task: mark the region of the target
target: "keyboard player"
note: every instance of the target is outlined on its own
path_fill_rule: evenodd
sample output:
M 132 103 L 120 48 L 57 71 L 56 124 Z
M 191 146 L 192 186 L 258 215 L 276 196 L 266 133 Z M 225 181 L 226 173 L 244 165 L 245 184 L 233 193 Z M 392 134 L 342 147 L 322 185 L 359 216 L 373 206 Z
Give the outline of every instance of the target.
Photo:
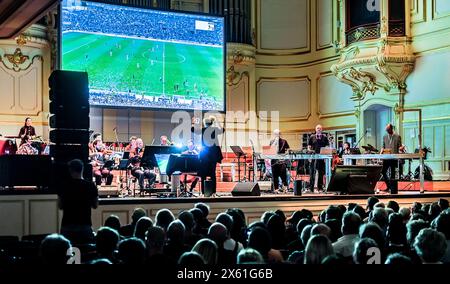
M 399 154 L 405 150 L 402 144 L 402 140 L 400 135 L 394 132 L 394 127 L 391 123 L 386 126 L 386 134 L 383 138 L 383 147 L 380 154 Z M 398 163 L 398 160 L 384 160 L 383 162 L 382 175 L 388 189 L 391 191 L 393 186 L 393 180 L 395 180 L 395 174 Z
M 329 141 L 326 135 L 323 134 L 323 130 L 322 125 L 318 124 L 315 129 L 317 132 L 309 137 L 308 144 L 308 151 L 315 154 L 320 154 L 320 149 L 329 146 Z M 317 183 L 318 187 L 318 191 L 323 191 L 323 177 L 325 173 L 325 160 L 318 160 L 316 159 L 311 162 L 310 167 L 310 180 L 309 191 L 314 192 L 315 179 L 316 169 L 318 174 L 318 181 Z
M 282 160 L 271 160 L 272 176 L 274 192 L 278 192 L 279 186 L 279 177 L 281 179 L 284 189 L 288 189 L 289 185 L 287 175 L 287 166 L 286 161 Z M 274 135 L 274 139 L 270 141 L 270 145 L 276 149 L 277 154 L 285 154 L 290 147 L 286 139 L 281 138 L 281 133 L 279 129 L 275 129 L 273 133 Z

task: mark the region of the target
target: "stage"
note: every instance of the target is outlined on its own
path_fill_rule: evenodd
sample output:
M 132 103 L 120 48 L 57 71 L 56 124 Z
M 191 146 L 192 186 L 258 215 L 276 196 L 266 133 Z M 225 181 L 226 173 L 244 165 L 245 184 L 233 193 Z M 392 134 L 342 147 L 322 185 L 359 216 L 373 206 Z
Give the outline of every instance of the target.
M 230 189 L 233 183 L 228 183 L 226 188 L 220 184 L 217 197 L 207 198 L 203 197 L 173 198 L 161 198 L 145 196 L 100 198 L 98 208 L 92 211 L 92 220 L 94 229 L 100 228 L 108 216 L 117 215 L 123 224 L 131 222 L 132 213 L 135 208 L 140 207 L 146 210 L 148 214 L 153 220 L 158 210 L 165 208 L 169 209 L 177 216 L 180 211 L 191 209 L 198 202 L 205 202 L 211 207 L 209 218 L 212 222 L 218 214 L 230 208 L 240 208 L 245 212 L 247 224 L 259 220 L 264 211 L 281 209 L 288 216 L 297 210 L 306 209 L 311 210 L 316 216 L 330 205 L 346 205 L 350 203 L 355 203 L 365 207 L 368 197 L 374 195 L 337 195 L 333 193 L 306 193 L 301 196 L 295 196 L 291 193 L 287 194 L 272 194 L 262 189 L 261 196 L 249 196 L 241 197 L 231 196 Z M 0 190 L 0 215 L 9 217 L 3 219 L 0 229 L 0 235 L 14 235 L 21 236 L 31 234 L 44 234 L 58 232 L 60 228 L 62 213 L 58 208 L 56 194 L 29 188 L 19 188 L 14 190 Z M 428 185 L 436 190 L 422 193 L 416 190 L 400 190 L 398 194 L 394 195 L 381 191 L 375 195 L 382 202 L 386 203 L 391 200 L 397 201 L 401 207 L 410 207 L 414 202 L 429 203 L 435 202 L 442 198 L 450 200 L 450 182 L 434 182 Z

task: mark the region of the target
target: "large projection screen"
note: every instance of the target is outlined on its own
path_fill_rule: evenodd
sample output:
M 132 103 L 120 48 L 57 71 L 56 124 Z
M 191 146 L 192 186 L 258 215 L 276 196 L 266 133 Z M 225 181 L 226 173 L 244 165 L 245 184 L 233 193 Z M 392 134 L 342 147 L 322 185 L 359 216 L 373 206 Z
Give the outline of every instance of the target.
M 73 0 L 63 0 L 61 7 L 61 70 L 80 71 L 88 71 L 90 86 L 90 105 L 96 107 L 121 108 L 142 108 L 166 110 L 180 110 L 225 111 L 225 59 L 224 18 L 207 15 L 155 10 L 85 1 Z

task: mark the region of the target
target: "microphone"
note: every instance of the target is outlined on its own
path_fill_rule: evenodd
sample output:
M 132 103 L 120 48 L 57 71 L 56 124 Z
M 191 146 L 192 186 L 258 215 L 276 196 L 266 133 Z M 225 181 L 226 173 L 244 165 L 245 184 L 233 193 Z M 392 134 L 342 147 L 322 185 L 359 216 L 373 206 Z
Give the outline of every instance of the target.
M 154 137 L 151 144 L 152 147 L 154 145 L 155 139 Z

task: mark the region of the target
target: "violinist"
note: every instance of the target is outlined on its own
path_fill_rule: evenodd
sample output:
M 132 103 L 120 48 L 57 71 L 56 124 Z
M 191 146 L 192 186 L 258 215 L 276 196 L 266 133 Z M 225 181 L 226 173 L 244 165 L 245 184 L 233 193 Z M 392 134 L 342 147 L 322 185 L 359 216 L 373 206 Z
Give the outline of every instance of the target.
M 97 187 L 102 184 L 102 179 L 105 179 L 105 184 L 108 186 L 112 184 L 113 179 L 113 175 L 110 169 L 104 167 L 105 163 L 109 158 L 109 154 L 105 144 L 103 143 L 101 134 L 94 134 L 94 140 L 90 146 L 91 163 L 93 167 L 93 173 Z
M 140 138 L 136 138 L 136 147 L 130 153 L 130 163 L 132 167 L 131 173 L 134 177 L 138 179 L 139 186 L 141 190 L 145 188 L 144 182 L 147 178 L 149 187 L 152 187 L 154 184 L 156 179 L 156 175 L 147 168 L 141 167 L 141 162 L 144 152 L 144 141 Z

